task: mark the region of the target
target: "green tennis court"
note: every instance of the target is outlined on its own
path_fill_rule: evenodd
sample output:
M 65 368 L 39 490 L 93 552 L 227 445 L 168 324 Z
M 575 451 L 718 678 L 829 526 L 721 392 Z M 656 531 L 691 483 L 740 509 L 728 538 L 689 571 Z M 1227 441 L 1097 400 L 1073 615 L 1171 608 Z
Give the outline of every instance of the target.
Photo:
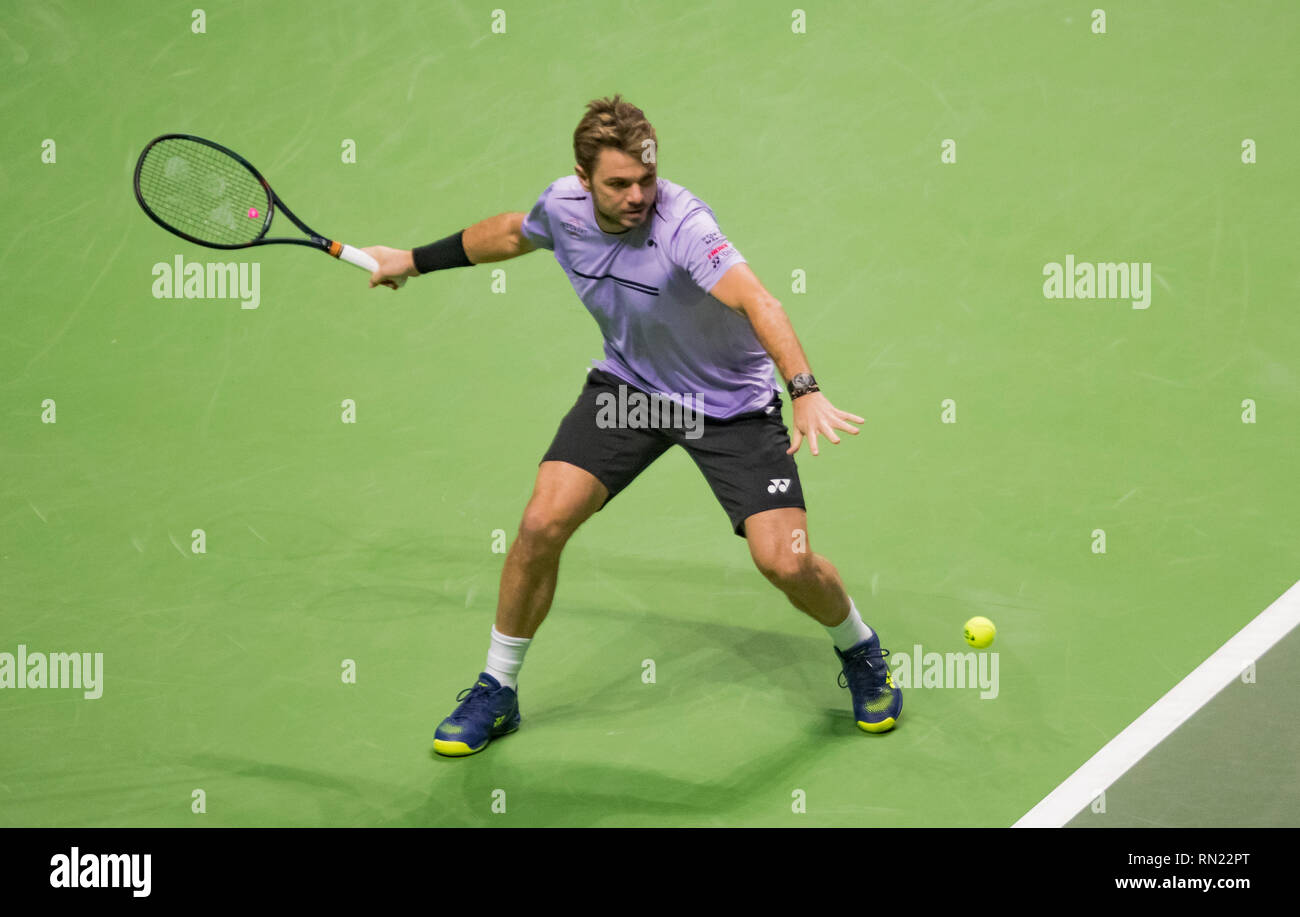
M 0 654 L 101 654 L 99 697 L 73 687 L 0 689 L 0 826 L 1007 826 L 1016 822 L 1300 580 L 1296 234 L 1300 8 L 1290 3 L 1110 2 L 1101 35 L 1090 4 L 1012 0 L 934 4 L 834 3 L 803 7 L 764 2 L 627 4 L 594 16 L 590 4 L 431 4 L 205 3 L 200 24 L 188 3 L 56 4 L 0 3 L 3 417 L 0 421 Z M 462 761 L 432 755 L 433 730 L 483 665 L 500 571 L 543 453 L 602 347 L 599 331 L 548 252 L 417 279 L 395 294 L 315 252 L 279 246 L 224 253 L 184 243 L 147 220 L 130 191 L 135 160 L 150 138 L 176 130 L 213 138 L 250 158 L 301 218 L 354 245 L 419 246 L 499 212 L 527 210 L 551 181 L 573 171 L 572 132 L 588 100 L 618 92 L 643 109 L 659 133 L 659 174 L 696 192 L 790 316 L 826 393 L 867 421 L 860 436 L 799 459 L 813 549 L 829 558 L 910 683 L 899 728 L 880 737 L 856 730 L 828 637 L 763 580 L 692 462 L 674 449 L 579 531 L 564 554 L 555 604 L 520 673 L 521 730 Z M 1296 633 L 1283 628 L 1247 683 L 1235 680 L 1108 787 L 1104 814 L 1079 806 L 1062 824 L 1299 825 Z M 256 295 L 156 296 L 179 263 L 237 263 Z M 1131 265 L 1127 295 L 1045 296 L 1045 266 Z M 961 638 L 973 614 L 997 623 L 997 642 L 977 657 Z

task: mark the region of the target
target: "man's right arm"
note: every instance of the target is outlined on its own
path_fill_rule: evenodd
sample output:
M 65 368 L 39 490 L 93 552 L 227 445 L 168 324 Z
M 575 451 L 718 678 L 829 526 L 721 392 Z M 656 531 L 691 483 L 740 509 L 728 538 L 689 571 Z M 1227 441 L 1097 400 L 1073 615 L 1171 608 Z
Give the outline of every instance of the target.
M 462 239 L 465 251 L 469 259 L 475 264 L 506 260 L 535 250 L 535 246 L 522 234 L 521 229 L 526 213 L 505 213 L 485 220 L 466 228 Z
M 532 251 L 536 248 L 522 233 L 521 228 L 526 214 L 511 212 L 488 218 L 465 229 L 459 239 L 465 255 L 471 265 L 506 260 Z M 370 286 L 384 285 L 396 289 L 401 279 L 420 275 L 421 271 L 416 267 L 414 250 L 402 250 L 379 246 L 373 246 L 362 249 L 379 262 L 379 269 L 371 275 Z

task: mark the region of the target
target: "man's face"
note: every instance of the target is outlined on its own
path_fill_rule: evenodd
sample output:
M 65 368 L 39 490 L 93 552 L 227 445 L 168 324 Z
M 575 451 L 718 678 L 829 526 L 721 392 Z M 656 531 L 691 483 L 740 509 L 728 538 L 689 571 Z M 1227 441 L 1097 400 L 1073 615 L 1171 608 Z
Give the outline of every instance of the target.
M 592 176 L 588 176 L 580 165 L 575 170 L 584 188 L 592 193 L 597 221 L 604 231 L 614 233 L 626 231 L 642 224 L 647 220 L 655 202 L 656 188 L 656 164 L 642 162 L 640 158 L 611 147 L 601 148 Z

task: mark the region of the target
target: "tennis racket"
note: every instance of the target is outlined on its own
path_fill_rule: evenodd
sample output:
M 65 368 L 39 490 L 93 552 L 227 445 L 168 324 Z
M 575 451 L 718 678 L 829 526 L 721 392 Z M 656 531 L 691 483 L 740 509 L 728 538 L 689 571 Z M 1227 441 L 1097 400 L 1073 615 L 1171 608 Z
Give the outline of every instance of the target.
M 217 249 L 237 249 L 270 244 L 294 244 L 315 248 L 372 273 L 379 268 L 375 259 L 359 249 L 319 235 L 296 216 L 274 192 L 265 178 L 244 157 L 214 142 L 187 134 L 165 134 L 150 141 L 139 157 L 134 174 L 134 192 L 139 205 L 150 218 L 167 231 L 196 244 Z M 278 209 L 308 237 L 266 237 Z

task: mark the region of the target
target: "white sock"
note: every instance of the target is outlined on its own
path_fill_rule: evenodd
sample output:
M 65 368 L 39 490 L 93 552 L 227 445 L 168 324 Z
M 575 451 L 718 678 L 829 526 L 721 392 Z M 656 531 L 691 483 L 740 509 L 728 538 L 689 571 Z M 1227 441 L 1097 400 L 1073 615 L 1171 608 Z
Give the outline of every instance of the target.
M 514 637 L 502 634 L 493 626 L 491 633 L 491 640 L 484 671 L 498 681 L 502 686 L 517 690 L 517 674 L 522 666 L 525 654 L 531 642 L 531 638 Z
M 863 621 L 851 597 L 848 617 L 839 625 L 825 627 L 836 647 L 843 652 L 871 637 L 873 632 Z

